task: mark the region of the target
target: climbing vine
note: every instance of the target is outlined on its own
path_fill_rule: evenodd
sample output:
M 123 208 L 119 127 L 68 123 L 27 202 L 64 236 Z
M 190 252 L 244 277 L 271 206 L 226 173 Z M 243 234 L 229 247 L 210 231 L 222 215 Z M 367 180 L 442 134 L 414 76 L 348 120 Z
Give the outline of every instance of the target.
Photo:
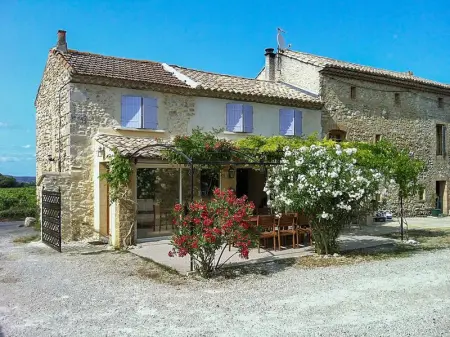
M 113 149 L 113 154 L 108 164 L 108 171 L 100 175 L 100 179 L 106 180 L 109 186 L 110 204 L 114 203 L 117 199 L 123 198 L 123 193 L 127 191 L 127 184 L 128 186 L 133 171 L 131 163 L 129 159 L 121 155 L 120 154 L 117 149 Z

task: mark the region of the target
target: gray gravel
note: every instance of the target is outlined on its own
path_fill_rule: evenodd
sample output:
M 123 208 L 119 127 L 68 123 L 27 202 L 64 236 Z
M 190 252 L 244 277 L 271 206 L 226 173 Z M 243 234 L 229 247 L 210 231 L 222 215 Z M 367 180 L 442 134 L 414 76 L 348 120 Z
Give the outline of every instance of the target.
M 78 249 L 60 255 L 39 243 L 16 245 L 11 243 L 13 235 L 23 235 L 27 229 L 0 224 L 0 336 L 228 336 L 446 336 L 450 336 L 450 251 L 445 250 L 417 255 L 409 258 L 367 263 L 351 266 L 310 270 L 287 267 L 265 276 L 259 275 L 247 275 L 232 280 L 198 281 L 192 280 L 179 285 L 165 285 L 138 276 L 137 269 L 146 263 L 134 255 L 109 252 L 95 255 L 82 255 Z

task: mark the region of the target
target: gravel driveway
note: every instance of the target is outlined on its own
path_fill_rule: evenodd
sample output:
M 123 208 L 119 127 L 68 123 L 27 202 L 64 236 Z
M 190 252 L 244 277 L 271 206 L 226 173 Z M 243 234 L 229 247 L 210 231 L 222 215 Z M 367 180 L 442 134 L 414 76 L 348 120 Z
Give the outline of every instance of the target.
M 193 280 L 177 285 L 162 284 L 140 276 L 138 271 L 146 262 L 133 255 L 114 252 L 82 256 L 79 250 L 59 254 L 38 243 L 19 245 L 12 244 L 13 235 L 22 235 L 29 229 L 17 228 L 17 224 L 0 224 L 0 336 L 228 336 L 450 336 L 450 250 L 421 254 L 408 258 L 333 268 L 306 270 L 289 266 L 268 275 L 246 275 L 233 280 L 197 281 Z

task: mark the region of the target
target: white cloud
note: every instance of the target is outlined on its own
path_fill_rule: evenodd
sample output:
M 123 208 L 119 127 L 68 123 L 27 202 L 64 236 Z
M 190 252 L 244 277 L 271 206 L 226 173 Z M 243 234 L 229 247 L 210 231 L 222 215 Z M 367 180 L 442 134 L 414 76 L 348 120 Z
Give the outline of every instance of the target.
M 0 122 L 0 127 L 4 127 L 8 126 L 8 124 L 3 122 Z
M 20 159 L 16 157 L 12 157 L 0 156 L 0 163 L 15 162 L 21 161 L 20 160 Z
M 28 144 L 21 147 L 27 149 L 31 147 L 31 146 L 32 145 Z

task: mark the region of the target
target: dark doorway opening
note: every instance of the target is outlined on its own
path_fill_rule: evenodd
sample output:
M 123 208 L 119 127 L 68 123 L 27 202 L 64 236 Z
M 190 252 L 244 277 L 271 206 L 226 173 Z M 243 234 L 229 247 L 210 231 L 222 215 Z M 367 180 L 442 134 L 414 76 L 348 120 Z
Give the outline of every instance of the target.
M 249 191 L 249 173 L 250 169 L 237 169 L 236 174 L 236 195 L 237 197 L 241 197 L 244 195 L 248 195 Z

